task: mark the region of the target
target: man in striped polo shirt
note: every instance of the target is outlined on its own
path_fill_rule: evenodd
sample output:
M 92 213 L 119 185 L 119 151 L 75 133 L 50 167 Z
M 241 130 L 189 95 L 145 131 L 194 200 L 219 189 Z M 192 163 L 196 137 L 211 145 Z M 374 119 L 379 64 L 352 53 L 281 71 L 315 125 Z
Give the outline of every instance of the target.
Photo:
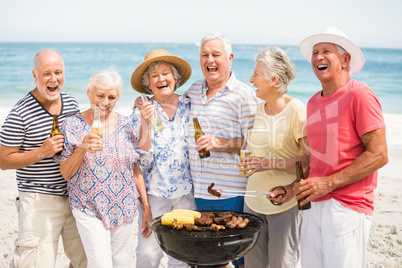
M 24 97 L 14 106 L 4 122 L 0 135 L 0 168 L 4 170 L 9 169 L 16 169 L 17 181 L 19 196 L 18 208 L 19 214 L 19 231 L 13 263 L 15 267 L 55 267 L 59 237 L 62 236 L 65 252 L 74 267 L 86 267 L 86 257 L 70 207 L 67 192 L 67 183 L 59 172 L 59 165 L 53 159 L 54 154 L 62 150 L 64 137 L 60 135 L 49 137 L 52 126 L 53 114 L 58 114 L 60 123 L 68 116 L 78 112 L 78 105 L 75 99 L 65 93 L 61 93 L 65 78 L 64 73 L 65 69 L 62 57 L 57 51 L 47 49 L 39 52 L 35 57 L 33 75 L 36 87 Z
M 246 129 L 252 126 L 258 101 L 252 88 L 236 79 L 234 72 L 230 70 L 233 59 L 232 48 L 229 40 L 221 34 L 208 34 L 201 40 L 200 49 L 200 59 L 201 67 L 205 79 L 196 81 L 186 93 L 191 101 L 190 118 L 197 117 L 205 135 L 199 138 L 196 144 L 194 139 L 189 139 L 189 150 L 191 171 L 197 207 L 200 211 L 203 207 L 207 209 L 206 205 L 222 205 L 224 210 L 243 211 L 244 197 L 237 196 L 230 198 L 223 196 L 218 198 L 208 193 L 207 188 L 211 183 L 215 183 L 216 187 L 221 189 L 246 190 L 247 179 L 238 173 L 239 155 Z M 198 151 L 205 148 L 209 152 L 211 157 L 200 159 Z M 194 136 L 194 126 L 190 122 L 188 130 L 189 137 Z M 243 264 L 240 259 L 239 264 Z

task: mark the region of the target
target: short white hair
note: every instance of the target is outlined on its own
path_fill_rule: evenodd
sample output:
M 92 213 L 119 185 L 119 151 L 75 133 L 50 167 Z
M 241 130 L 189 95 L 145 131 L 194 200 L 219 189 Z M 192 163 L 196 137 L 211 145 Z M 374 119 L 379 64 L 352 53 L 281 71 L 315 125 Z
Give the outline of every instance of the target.
M 115 67 L 110 66 L 110 67 L 105 70 L 102 70 L 98 71 L 90 77 L 89 81 L 86 88 L 88 94 L 89 93 L 91 92 L 93 88 L 104 89 L 109 89 L 116 88 L 117 90 L 117 98 L 119 99 L 121 95 L 121 93 L 123 89 L 123 80 L 121 76 Z
M 263 67 L 263 74 L 266 80 L 269 80 L 276 75 L 280 78 L 277 87 L 278 92 L 285 93 L 288 91 L 287 87 L 292 80 L 296 77 L 296 71 L 295 67 L 293 63 L 285 52 L 279 47 L 274 46 L 272 47 L 267 47 L 261 50 L 255 57 L 255 62 L 260 63 Z
M 223 43 L 225 51 L 226 51 L 228 59 L 232 53 L 232 48 L 231 43 L 228 38 L 223 35 L 219 33 L 212 33 L 205 35 L 202 39 L 200 45 L 200 50 L 204 43 L 207 41 L 215 39 L 218 39 Z

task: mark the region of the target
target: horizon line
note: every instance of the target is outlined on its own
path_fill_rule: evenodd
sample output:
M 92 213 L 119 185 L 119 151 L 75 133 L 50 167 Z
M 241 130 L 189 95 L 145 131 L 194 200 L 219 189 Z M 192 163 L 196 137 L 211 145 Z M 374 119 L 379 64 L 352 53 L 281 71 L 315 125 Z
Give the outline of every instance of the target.
M 166 41 L 162 42 L 150 41 L 4 41 L 0 40 L 0 44 L 9 44 L 16 43 L 21 44 L 25 43 L 44 44 L 63 44 L 61 43 L 68 44 L 171 44 L 190 45 L 199 46 L 199 42 L 191 43 L 193 42 L 174 42 Z M 299 47 L 299 45 L 293 44 L 272 44 L 250 43 L 237 43 L 231 42 L 232 46 L 246 45 L 249 46 L 267 46 L 290 47 Z M 381 49 L 398 50 L 402 50 L 402 47 L 391 47 L 361 46 L 360 49 Z

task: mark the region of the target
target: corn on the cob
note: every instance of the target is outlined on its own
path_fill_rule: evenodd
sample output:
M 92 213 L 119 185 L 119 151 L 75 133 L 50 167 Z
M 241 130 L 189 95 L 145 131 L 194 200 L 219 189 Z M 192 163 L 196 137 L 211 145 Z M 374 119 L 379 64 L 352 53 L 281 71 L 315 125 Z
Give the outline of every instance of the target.
M 182 215 L 178 213 L 166 213 L 161 217 L 161 221 L 162 225 L 172 225 L 172 221 L 175 219 L 176 219 L 177 223 L 190 224 L 194 224 L 194 217 L 192 216 L 188 216 Z
M 185 216 L 193 217 L 195 219 L 199 218 L 200 216 L 201 218 L 201 213 L 197 211 L 190 210 L 184 209 L 176 209 L 169 212 L 170 213 L 175 213 Z

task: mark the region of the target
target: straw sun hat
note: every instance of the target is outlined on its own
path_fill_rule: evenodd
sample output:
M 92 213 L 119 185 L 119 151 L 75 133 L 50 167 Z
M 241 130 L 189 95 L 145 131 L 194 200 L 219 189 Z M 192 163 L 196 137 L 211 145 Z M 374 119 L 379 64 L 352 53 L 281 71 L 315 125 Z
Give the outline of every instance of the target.
M 358 73 L 363 67 L 365 62 L 363 53 L 358 46 L 349 39 L 345 33 L 334 27 L 329 26 L 324 29 L 323 33 L 312 35 L 306 38 L 300 43 L 299 48 L 302 54 L 307 61 L 311 63 L 312 51 L 314 46 L 319 43 L 332 43 L 340 46 L 346 50 L 351 56 L 350 69 L 350 75 Z
M 144 61 L 136 68 L 132 75 L 131 80 L 131 84 L 135 91 L 142 93 L 150 94 L 142 83 L 142 77 L 144 73 L 150 64 L 154 62 L 161 61 L 167 62 L 173 64 L 178 71 L 181 77 L 181 81 L 179 86 L 182 86 L 190 77 L 192 72 L 191 67 L 189 63 L 183 59 L 177 56 L 172 55 L 167 51 L 163 49 L 158 49 L 150 51 L 144 58 Z

